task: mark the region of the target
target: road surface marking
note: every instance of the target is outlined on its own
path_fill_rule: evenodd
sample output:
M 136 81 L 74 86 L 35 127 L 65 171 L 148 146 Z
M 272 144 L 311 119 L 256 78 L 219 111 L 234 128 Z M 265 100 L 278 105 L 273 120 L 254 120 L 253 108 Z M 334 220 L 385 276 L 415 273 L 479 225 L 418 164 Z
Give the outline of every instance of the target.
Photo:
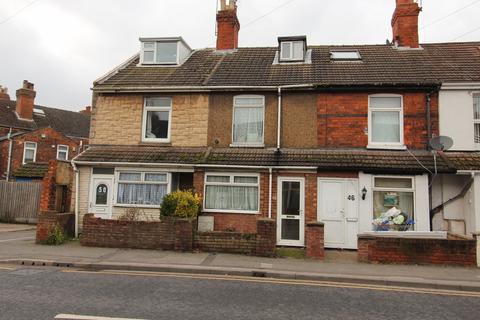
M 4 240 L 0 240 L 0 243 L 9 242 L 17 241 L 26 240 L 33 240 L 36 238 L 32 237 L 25 237 L 23 238 L 17 238 Z
M 122 318 L 101 317 L 91 316 L 87 316 L 68 314 L 60 314 L 54 317 L 54 319 L 68 320 L 142 320 L 142 319 Z
M 15 267 L 7 267 L 3 266 L 5 267 L 0 266 L 0 270 L 14 270 L 17 268 Z
M 371 285 L 350 283 L 323 281 L 296 280 L 268 278 L 256 278 L 245 276 L 224 276 L 210 275 L 179 273 L 157 272 L 140 272 L 115 270 L 93 271 L 87 271 L 67 269 L 61 271 L 65 273 L 83 273 L 92 274 L 115 275 L 135 276 L 158 277 L 167 277 L 209 280 L 229 281 L 246 282 L 263 283 L 285 285 L 298 285 L 324 287 L 359 289 L 382 291 L 402 292 L 424 294 L 452 296 L 473 297 L 480 298 L 480 292 L 458 291 L 453 290 L 431 289 L 414 288 L 394 286 Z

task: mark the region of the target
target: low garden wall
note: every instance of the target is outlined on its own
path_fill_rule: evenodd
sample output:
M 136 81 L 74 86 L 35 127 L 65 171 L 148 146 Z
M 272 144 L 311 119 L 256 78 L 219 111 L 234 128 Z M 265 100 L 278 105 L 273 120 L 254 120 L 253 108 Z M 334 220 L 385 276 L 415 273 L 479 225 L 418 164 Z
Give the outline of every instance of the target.
M 45 211 L 39 213 L 37 222 L 36 233 L 36 243 L 43 243 L 47 241 L 50 232 L 52 232 L 57 224 L 65 235 L 69 237 L 74 237 L 75 217 L 74 213 L 59 213 L 52 211 Z
M 131 221 L 109 220 L 99 218 L 95 218 L 93 214 L 84 215 L 82 233 L 80 239 L 81 245 L 93 247 L 127 248 L 138 249 L 155 249 L 185 251 L 191 251 L 193 248 L 193 226 L 196 225 L 195 220 L 169 219 L 162 221 Z
M 426 265 L 427 264 L 444 265 L 465 266 L 477 266 L 476 247 L 477 245 L 476 240 L 462 239 L 451 237 L 444 239 L 406 238 L 391 237 L 368 235 L 359 235 L 358 240 L 358 260 L 361 262 L 373 263 L 412 264 Z

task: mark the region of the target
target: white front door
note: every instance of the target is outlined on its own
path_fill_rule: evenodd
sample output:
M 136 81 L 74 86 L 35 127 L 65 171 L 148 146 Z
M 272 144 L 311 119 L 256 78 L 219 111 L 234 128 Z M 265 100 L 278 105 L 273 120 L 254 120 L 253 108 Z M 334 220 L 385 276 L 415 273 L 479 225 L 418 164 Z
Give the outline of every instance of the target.
M 303 178 L 292 178 L 280 177 L 278 180 L 277 225 L 277 245 L 294 246 L 304 246 L 304 219 L 304 211 L 305 206 L 304 187 L 305 182 Z
M 113 185 L 113 176 L 97 176 L 93 175 L 90 191 L 90 213 L 92 213 L 97 217 L 108 219 L 112 217 Z
M 318 179 L 318 200 L 317 211 L 318 220 L 325 224 L 325 247 L 330 248 L 357 249 L 358 217 L 358 179 Z

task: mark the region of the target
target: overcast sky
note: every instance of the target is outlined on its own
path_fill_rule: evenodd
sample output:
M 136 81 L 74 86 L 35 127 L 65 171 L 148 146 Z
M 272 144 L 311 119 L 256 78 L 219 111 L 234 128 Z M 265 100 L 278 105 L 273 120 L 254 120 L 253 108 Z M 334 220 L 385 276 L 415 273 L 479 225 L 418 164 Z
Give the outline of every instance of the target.
M 8 87 L 12 99 L 25 78 L 34 83 L 37 93 L 36 103 L 47 106 L 78 110 L 91 103 L 91 86 L 93 81 L 140 50 L 138 38 L 142 36 L 183 36 L 192 48 L 212 47 L 215 43 L 215 20 L 216 0 L 35 0 L 0 0 L 0 85 Z M 240 34 L 240 46 L 274 46 L 278 36 L 307 34 L 309 44 L 377 44 L 391 38 L 390 20 L 395 6 L 394 0 L 239 0 L 239 17 L 242 27 Z M 420 42 L 480 41 L 480 1 L 468 0 L 423 0 L 423 9 L 420 20 Z M 474 29 L 478 30 L 458 38 Z

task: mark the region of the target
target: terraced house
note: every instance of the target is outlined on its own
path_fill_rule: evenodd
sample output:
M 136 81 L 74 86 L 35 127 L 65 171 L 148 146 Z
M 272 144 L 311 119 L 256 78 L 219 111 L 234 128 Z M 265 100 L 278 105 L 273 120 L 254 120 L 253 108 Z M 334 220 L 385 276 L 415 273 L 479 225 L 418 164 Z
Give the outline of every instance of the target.
M 193 189 L 204 197 L 202 228 L 221 231 L 230 230 L 255 232 L 257 218 L 266 217 L 276 219 L 278 246 L 305 247 L 312 222 L 320 221 L 325 224 L 325 247 L 357 249 L 357 234 L 386 231 L 401 235 L 436 236 L 434 231 L 449 230 L 467 235 L 480 229 L 480 191 L 478 147 L 480 71 L 480 42 L 420 44 L 418 34 L 419 5 L 412 0 L 397 0 L 392 20 L 393 37 L 391 43 L 376 45 L 311 45 L 305 36 L 279 37 L 277 47 L 242 48 L 238 46 L 240 23 L 237 17 L 236 1 L 222 1 L 217 16 L 218 32 L 216 48 L 196 50 L 190 48 L 183 38 L 140 38 L 140 52 L 93 84 L 94 99 L 89 149 L 74 159 L 79 185 L 76 197 L 79 222 L 86 213 L 113 220 L 129 207 L 135 206 L 156 217 L 163 195 L 178 189 Z M 440 134 L 453 136 L 456 148 L 454 153 L 430 150 L 429 141 Z M 468 212 L 459 203 L 472 205 Z

